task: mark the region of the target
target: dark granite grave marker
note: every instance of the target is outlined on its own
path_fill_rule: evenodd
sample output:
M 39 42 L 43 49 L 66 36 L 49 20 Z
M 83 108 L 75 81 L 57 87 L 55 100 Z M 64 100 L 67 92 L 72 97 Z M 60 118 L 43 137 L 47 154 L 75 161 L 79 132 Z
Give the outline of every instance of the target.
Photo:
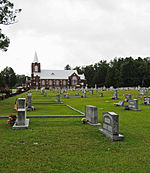
M 136 99 L 130 99 L 128 102 L 128 104 L 129 110 L 140 111 L 142 109 L 138 109 L 138 100 Z

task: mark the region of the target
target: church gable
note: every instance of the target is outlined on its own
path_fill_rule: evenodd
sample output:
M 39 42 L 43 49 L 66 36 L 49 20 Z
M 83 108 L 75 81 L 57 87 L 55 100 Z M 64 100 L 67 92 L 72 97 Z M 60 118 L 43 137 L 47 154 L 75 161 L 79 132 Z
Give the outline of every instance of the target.
M 75 86 L 80 84 L 80 77 L 74 72 L 70 77 L 69 75 L 70 82 L 72 86 Z

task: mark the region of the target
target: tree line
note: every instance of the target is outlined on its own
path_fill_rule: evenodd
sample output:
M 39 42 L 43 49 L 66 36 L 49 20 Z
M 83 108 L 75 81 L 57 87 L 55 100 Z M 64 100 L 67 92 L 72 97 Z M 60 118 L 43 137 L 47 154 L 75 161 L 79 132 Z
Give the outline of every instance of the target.
M 26 76 L 24 75 L 19 75 L 14 72 L 14 71 L 11 67 L 7 67 L 3 69 L 0 73 L 0 88 L 11 88 L 9 89 L 15 88 L 19 86 L 25 85 L 26 81 Z
M 88 87 L 94 87 L 96 83 L 98 87 L 102 87 L 104 86 L 108 87 L 112 86 L 117 88 L 118 87 L 130 87 L 134 86 L 149 87 L 150 85 L 150 62 L 149 58 L 143 58 L 145 59 L 140 58 L 134 59 L 131 57 L 128 57 L 124 58 L 115 58 L 115 59 L 108 62 L 104 60 L 94 64 L 95 65 L 81 66 L 76 66 L 74 69 L 80 74 L 84 74 L 87 81 Z

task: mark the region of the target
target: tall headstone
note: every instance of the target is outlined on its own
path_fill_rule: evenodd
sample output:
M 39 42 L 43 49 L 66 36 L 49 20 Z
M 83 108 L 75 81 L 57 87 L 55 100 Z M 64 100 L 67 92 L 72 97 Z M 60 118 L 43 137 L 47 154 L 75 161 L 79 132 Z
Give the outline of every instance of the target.
M 25 109 L 26 107 L 26 99 L 24 98 L 18 98 L 18 109 Z
M 119 117 L 116 113 L 112 112 L 103 112 L 103 128 L 100 128 L 99 131 L 101 133 L 105 135 L 105 136 L 113 141 L 122 141 L 124 138 L 124 136 L 120 134 L 119 133 Z
M 97 84 L 95 84 L 95 91 L 97 88 Z
M 112 99 L 118 99 L 118 95 L 117 90 L 114 90 L 113 92 Z
M 44 97 L 45 89 L 43 86 L 41 89 L 41 93 Z
M 86 98 L 86 91 L 84 89 L 83 94 L 83 98 Z
M 60 103 L 60 95 L 59 94 L 55 96 L 57 96 L 57 102 Z
M 16 129 L 14 130 L 21 129 L 27 129 L 29 125 L 29 119 L 26 119 L 26 99 L 24 98 L 18 98 L 18 111 L 17 109 L 18 113 L 18 114 L 16 122 L 13 126 L 12 129 Z
M 142 110 L 140 109 L 138 109 L 138 100 L 136 99 L 130 99 L 128 102 L 128 104 L 129 110 L 140 111 Z
M 85 108 L 85 117 L 88 121 L 88 124 L 98 126 L 100 126 L 100 123 L 98 123 L 97 108 L 97 107 L 90 105 L 86 105 Z
M 30 92 L 27 96 L 27 111 L 33 111 L 34 109 L 34 107 L 32 105 L 32 94 Z

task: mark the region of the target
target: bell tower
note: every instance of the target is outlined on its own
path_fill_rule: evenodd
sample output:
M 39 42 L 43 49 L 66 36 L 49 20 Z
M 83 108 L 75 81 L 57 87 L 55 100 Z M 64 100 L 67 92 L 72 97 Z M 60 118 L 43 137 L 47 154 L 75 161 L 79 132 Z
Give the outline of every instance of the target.
M 38 61 L 38 57 L 36 52 L 35 51 L 34 61 L 32 62 L 31 73 L 40 73 L 41 71 L 40 63 Z
M 41 71 L 41 66 L 38 60 L 38 57 L 36 52 L 35 51 L 34 59 L 31 65 L 31 87 L 34 88 L 39 87 L 39 77 L 38 73 L 42 72 Z

